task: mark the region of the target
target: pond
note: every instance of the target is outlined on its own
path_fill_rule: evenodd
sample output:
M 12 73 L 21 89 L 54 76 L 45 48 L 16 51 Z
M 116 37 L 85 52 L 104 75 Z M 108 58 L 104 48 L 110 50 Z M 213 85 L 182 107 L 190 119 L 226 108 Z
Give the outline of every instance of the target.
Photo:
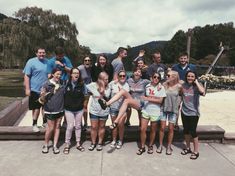
M 25 95 L 24 91 L 24 87 L 22 86 L 13 86 L 15 87 L 7 86 L 3 86 L 5 87 L 0 87 L 0 96 L 13 97 L 24 97 Z

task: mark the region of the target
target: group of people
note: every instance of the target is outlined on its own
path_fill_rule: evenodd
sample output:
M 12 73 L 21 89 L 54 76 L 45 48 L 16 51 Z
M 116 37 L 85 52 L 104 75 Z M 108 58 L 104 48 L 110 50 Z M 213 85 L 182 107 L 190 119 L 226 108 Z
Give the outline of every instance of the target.
M 87 56 L 83 58 L 83 63 L 77 67 L 73 67 L 70 61 L 64 54 L 63 48 L 57 47 L 55 51 L 55 57 L 48 60 L 45 57 L 45 49 L 41 48 L 37 49 L 35 58 L 29 59 L 24 69 L 24 75 L 25 92 L 29 97 L 29 109 L 32 110 L 33 124 L 33 131 L 38 132 L 37 120 L 41 109 L 43 109 L 43 122 L 46 127 L 45 140 L 41 153 L 49 153 L 49 141 L 53 134 L 53 152 L 57 155 L 60 151 L 57 145 L 59 137 L 62 117 L 64 117 L 66 122 L 65 146 L 63 150 L 63 154 L 69 154 L 71 145 L 71 139 L 73 128 L 75 128 L 76 143 L 76 147 L 80 152 L 85 150 L 81 143 L 82 116 L 84 120 L 83 126 L 87 128 L 87 122 L 88 112 L 90 118 L 91 144 L 87 150 L 93 151 L 95 149 L 100 152 L 103 148 L 106 121 L 110 115 L 112 123 L 109 127 L 112 132 L 112 141 L 109 147 L 121 149 L 123 145 L 125 124 L 130 125 L 131 108 L 137 109 L 140 129 L 140 146 L 136 153 L 138 155 L 143 154 L 146 150 L 146 130 L 150 121 L 150 139 L 147 150 L 147 154 L 153 154 L 157 127 L 159 126 L 159 144 L 155 152 L 160 154 L 163 150 L 163 141 L 165 129 L 168 121 L 168 138 L 166 150 L 167 156 L 172 154 L 172 144 L 174 133 L 174 129 L 178 124 L 178 116 L 181 113 L 186 146 L 181 153 L 182 155 L 191 154 L 190 158 L 195 159 L 199 158 L 198 140 L 196 129 L 200 114 L 199 111 L 199 96 L 205 94 L 204 88 L 198 81 L 194 65 L 188 63 L 188 56 L 186 52 L 179 55 L 179 63 L 169 68 L 161 62 L 161 54 L 158 50 L 152 54 L 153 62 L 151 65 L 147 66 L 144 59 L 145 50 L 141 50 L 138 57 L 133 60 L 134 65 L 133 74 L 129 78 L 123 64 L 123 60 L 127 55 L 127 49 L 120 47 L 117 51 L 117 58 L 110 63 L 104 54 L 100 54 L 97 58 L 96 63 L 92 64 L 91 57 Z M 190 146 L 191 136 L 193 139 L 193 151 Z M 88 99 L 90 103 L 88 107 Z

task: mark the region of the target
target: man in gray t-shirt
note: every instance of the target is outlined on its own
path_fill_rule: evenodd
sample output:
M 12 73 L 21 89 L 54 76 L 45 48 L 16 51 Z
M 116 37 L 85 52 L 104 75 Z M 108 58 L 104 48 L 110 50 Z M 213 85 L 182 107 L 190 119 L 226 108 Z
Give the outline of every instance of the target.
M 119 72 L 121 71 L 119 70 L 125 70 L 124 67 L 122 60 L 127 56 L 127 50 L 126 48 L 120 47 L 119 49 L 118 47 L 117 54 L 118 52 L 118 57 L 111 62 L 113 63 L 111 63 L 114 69 L 114 73 L 113 80 L 117 80 L 118 76 L 117 78 Z

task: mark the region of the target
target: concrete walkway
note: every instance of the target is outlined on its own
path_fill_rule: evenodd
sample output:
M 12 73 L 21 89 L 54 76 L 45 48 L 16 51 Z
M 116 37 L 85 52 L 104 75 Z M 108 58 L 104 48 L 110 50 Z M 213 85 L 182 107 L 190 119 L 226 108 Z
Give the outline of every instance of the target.
M 200 157 L 194 161 L 189 159 L 190 155 L 184 156 L 180 154 L 182 146 L 182 143 L 174 143 L 173 150 L 173 154 L 169 156 L 165 154 L 165 149 L 160 155 L 155 152 L 151 155 L 146 153 L 140 156 L 136 155 L 137 148 L 137 144 L 134 142 L 125 143 L 122 149 L 118 150 L 110 150 L 108 143 L 101 152 L 95 151 L 87 151 L 90 142 L 84 142 L 85 152 L 79 152 L 74 146 L 71 150 L 69 155 L 64 155 L 62 152 L 63 147 L 60 147 L 61 153 L 57 155 L 53 154 L 51 148 L 49 154 L 42 154 L 41 151 L 42 141 L 0 141 L 0 176 L 26 176 L 30 175 L 35 176 L 72 176 L 76 175 L 89 176 L 139 176 L 143 175 L 150 176 L 162 175 L 160 176 L 179 175 L 196 176 L 200 175 L 211 176 L 234 176 L 235 164 L 235 145 L 229 145 L 209 143 L 200 143 Z M 157 149 L 154 145 L 154 151 Z

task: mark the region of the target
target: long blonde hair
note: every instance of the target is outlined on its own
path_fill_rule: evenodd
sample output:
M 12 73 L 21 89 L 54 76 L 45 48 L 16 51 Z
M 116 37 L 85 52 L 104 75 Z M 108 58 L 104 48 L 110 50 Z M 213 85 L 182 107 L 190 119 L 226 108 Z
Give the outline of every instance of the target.
M 100 73 L 97 80 L 98 88 L 99 93 L 102 95 L 104 95 L 105 89 L 106 89 L 108 85 L 106 83 L 105 85 L 104 78 L 109 76 L 108 75 L 106 72 L 100 72 Z
M 166 74 L 172 76 L 174 79 L 171 81 L 167 80 L 164 84 L 163 82 L 164 87 L 169 88 L 170 81 L 173 85 L 173 86 L 179 84 L 180 82 L 180 80 L 178 72 L 171 70 Z

